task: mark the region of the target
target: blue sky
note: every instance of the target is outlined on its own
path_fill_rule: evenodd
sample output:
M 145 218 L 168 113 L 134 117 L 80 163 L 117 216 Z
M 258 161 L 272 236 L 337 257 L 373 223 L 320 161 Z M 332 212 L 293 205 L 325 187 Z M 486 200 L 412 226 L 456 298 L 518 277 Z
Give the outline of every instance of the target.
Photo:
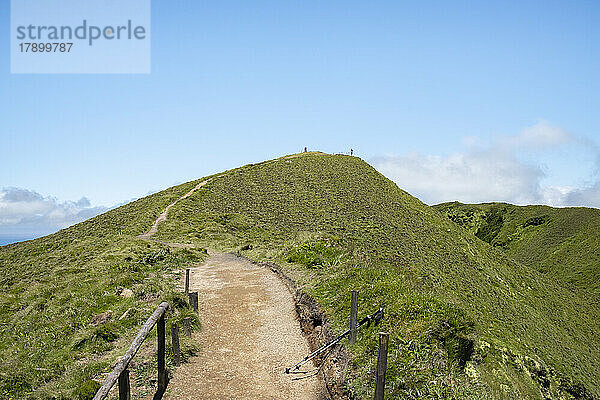
M 165 187 L 233 167 L 310 148 L 334 153 L 351 149 L 404 188 L 430 204 L 444 200 L 481 201 L 501 200 L 522 203 L 600 206 L 598 178 L 600 131 L 600 55 L 599 36 L 600 3 L 593 1 L 402 2 L 304 1 L 180 1 L 152 1 L 152 72 L 147 75 L 10 75 L 9 1 L 0 3 L 0 139 L 0 197 L 0 234 L 28 228 L 10 213 L 6 198 L 37 198 L 51 209 L 108 207 Z M 490 190 L 481 190 L 481 183 L 493 180 Z

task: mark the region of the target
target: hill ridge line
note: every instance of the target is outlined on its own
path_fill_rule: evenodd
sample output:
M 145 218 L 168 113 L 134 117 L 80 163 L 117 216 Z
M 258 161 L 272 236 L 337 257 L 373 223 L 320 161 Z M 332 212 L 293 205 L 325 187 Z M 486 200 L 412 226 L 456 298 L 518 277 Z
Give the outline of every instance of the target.
M 192 195 L 196 191 L 207 184 L 214 179 L 224 176 L 227 173 L 223 173 L 204 180 L 197 185 L 184 195 L 168 205 L 162 213 L 156 219 L 148 232 L 142 233 L 136 237 L 145 240 L 150 240 L 153 235 L 157 233 L 159 224 L 166 221 L 169 209 L 175 205 L 180 201 Z M 286 159 L 301 157 L 307 154 L 313 154 L 313 152 L 308 153 L 303 153 L 288 155 L 275 159 L 256 164 L 249 164 L 250 166 L 254 165 L 263 164 L 275 163 L 281 160 Z M 171 243 L 156 241 L 163 244 L 171 245 Z M 185 248 L 189 246 L 181 246 Z

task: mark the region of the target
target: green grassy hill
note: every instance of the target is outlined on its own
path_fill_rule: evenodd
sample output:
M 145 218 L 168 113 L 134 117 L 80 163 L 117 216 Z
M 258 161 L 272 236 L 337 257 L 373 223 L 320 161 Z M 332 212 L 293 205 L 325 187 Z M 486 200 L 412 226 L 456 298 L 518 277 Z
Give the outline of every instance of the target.
M 501 249 L 512 258 L 564 283 L 573 290 L 586 292 L 600 298 L 600 282 L 597 278 L 600 274 L 600 210 L 589 208 L 556 208 L 545 206 L 518 206 L 501 203 L 473 204 L 454 203 L 438 204 L 435 208 L 447 214 L 451 219 L 467 229 L 483 240 Z
M 382 305 L 388 313 L 382 326 L 362 331 L 360 340 L 349 349 L 352 356 L 347 386 L 359 399 L 372 397 L 377 329 L 390 332 L 387 398 L 524 398 L 600 398 L 600 344 L 596 333 L 600 325 L 597 305 L 533 267 L 519 263 L 402 190 L 359 158 L 309 153 L 243 167 L 223 173 L 171 209 L 167 221 L 159 226 L 157 239 L 231 251 L 240 251 L 250 259 L 275 261 L 322 305 L 337 332 L 346 329 L 350 290 L 358 289 L 362 314 Z M 110 307 L 116 315 L 133 306 L 143 315 L 162 295 L 177 299 L 170 273 L 186 262 L 203 258 L 188 251 L 166 253 L 162 246 L 141 241 L 134 236 L 147 230 L 163 208 L 195 185 L 198 181 L 181 185 L 140 200 L 43 239 L 0 248 L 1 281 L 9 294 L 3 301 L 0 322 L 0 352 L 11 355 L 0 361 L 0 390 L 15 396 L 45 398 L 39 387 L 78 385 L 99 373 L 118 349 L 119 340 L 105 340 L 88 322 L 92 316 Z M 136 296 L 128 300 L 114 294 L 119 287 L 132 287 Z M 23 336 L 41 343 L 32 349 L 22 344 Z M 127 322 L 132 329 L 142 321 L 140 317 Z M 78 355 L 71 361 L 63 346 Z M 30 361 L 33 353 L 39 362 Z M 37 371 L 37 365 L 49 371 Z
M 216 179 L 175 207 L 168 222 L 159 228 L 159 238 L 226 249 L 253 248 L 245 252 L 251 258 L 304 265 L 304 288 L 319 301 L 340 330 L 346 325 L 349 290 L 358 288 L 362 304 L 385 305 L 389 317 L 384 328 L 391 331 L 390 394 L 400 397 L 464 397 L 471 392 L 476 399 L 484 392 L 496 397 L 540 398 L 544 396 L 599 396 L 598 340 L 595 332 L 598 326 L 596 308 L 536 270 L 514 261 L 450 221 L 442 214 L 409 195 L 358 158 L 310 154 L 241 168 Z M 367 396 L 372 379 L 375 335 L 351 348 L 355 358 L 354 377 L 349 384 L 357 394 Z
M 185 300 L 176 290 L 175 273 L 188 263 L 202 260 L 205 254 L 197 250 L 172 249 L 156 243 L 139 240 L 134 236 L 147 229 L 167 204 L 187 192 L 194 184 L 188 183 L 139 200 L 49 236 L 31 241 L 0 247 L 0 284 L 3 290 L 0 304 L 0 399 L 84 399 L 99 386 L 91 380 L 110 370 L 115 359 L 123 354 L 143 323 L 162 300 L 167 300 L 173 306 L 168 319 L 180 321 L 191 314 L 185 306 Z M 152 373 L 151 360 L 140 354 L 134 359 L 137 366 L 131 370 L 139 377 Z M 110 310 L 112 316 L 108 323 L 96 326 L 91 324 L 92 317 Z M 124 288 L 133 291 L 133 297 L 120 296 Z M 150 347 L 155 340 L 149 339 L 147 343 Z

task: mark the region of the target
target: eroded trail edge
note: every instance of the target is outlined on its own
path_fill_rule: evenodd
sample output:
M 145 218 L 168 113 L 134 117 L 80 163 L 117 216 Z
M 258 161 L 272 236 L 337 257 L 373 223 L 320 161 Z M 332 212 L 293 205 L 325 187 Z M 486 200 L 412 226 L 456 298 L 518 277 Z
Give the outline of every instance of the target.
M 199 292 L 199 311 L 203 329 L 193 335 L 201 347 L 200 353 L 178 369 L 168 388 L 166 399 L 229 399 L 238 398 L 261 399 L 289 399 L 312 400 L 322 397 L 323 387 L 318 377 L 295 381 L 284 373 L 285 367 L 292 365 L 309 353 L 309 346 L 302 334 L 296 314 L 296 306 L 293 295 L 283 281 L 269 269 L 232 254 L 213 254 L 205 263 L 191 270 L 190 290 Z

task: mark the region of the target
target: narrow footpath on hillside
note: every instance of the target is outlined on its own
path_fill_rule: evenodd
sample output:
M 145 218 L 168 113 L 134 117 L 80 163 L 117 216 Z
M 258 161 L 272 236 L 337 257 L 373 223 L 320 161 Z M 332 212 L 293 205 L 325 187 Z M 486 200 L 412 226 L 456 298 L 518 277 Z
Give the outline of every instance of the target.
M 318 376 L 297 380 L 286 374 L 284 370 L 309 354 L 309 346 L 302 333 L 295 309 L 294 296 L 288 287 L 279 276 L 266 267 L 258 265 L 236 255 L 211 252 L 208 260 L 190 270 L 190 291 L 198 291 L 199 315 L 203 329 L 193 333 L 193 339 L 201 345 L 197 355 L 178 368 L 167 386 L 166 400 L 217 399 L 285 399 L 314 400 L 324 397 L 324 386 Z M 159 224 L 167 219 L 169 209 L 210 181 L 205 180 L 168 206 L 158 217 L 149 231 L 137 237 L 141 239 L 154 241 L 152 237 L 158 230 Z M 177 247 L 193 247 L 193 245 L 157 241 L 166 245 Z
M 301 332 L 296 316 L 294 300 L 287 286 L 269 269 L 232 254 L 212 254 L 204 264 L 190 270 L 190 291 L 199 291 L 199 312 L 202 325 L 201 331 L 194 333 L 193 337 L 201 346 L 200 353 L 178 369 L 173 379 L 169 383 L 165 399 L 289 399 L 310 400 L 320 398 L 321 384 L 317 376 L 297 381 L 284 373 L 285 368 L 292 365 L 309 353 L 309 347 Z
M 199 189 L 205 185 L 210 181 L 208 180 L 204 180 L 197 185 L 184 195 L 173 202 L 166 207 L 164 211 L 160 214 L 151 227 L 149 231 L 142 234 L 138 236 L 138 238 L 145 239 L 149 239 L 158 231 L 158 227 L 160 223 L 166 221 L 168 213 L 171 207 L 173 207 L 177 202 L 186 198 L 192 195 L 195 191 Z

